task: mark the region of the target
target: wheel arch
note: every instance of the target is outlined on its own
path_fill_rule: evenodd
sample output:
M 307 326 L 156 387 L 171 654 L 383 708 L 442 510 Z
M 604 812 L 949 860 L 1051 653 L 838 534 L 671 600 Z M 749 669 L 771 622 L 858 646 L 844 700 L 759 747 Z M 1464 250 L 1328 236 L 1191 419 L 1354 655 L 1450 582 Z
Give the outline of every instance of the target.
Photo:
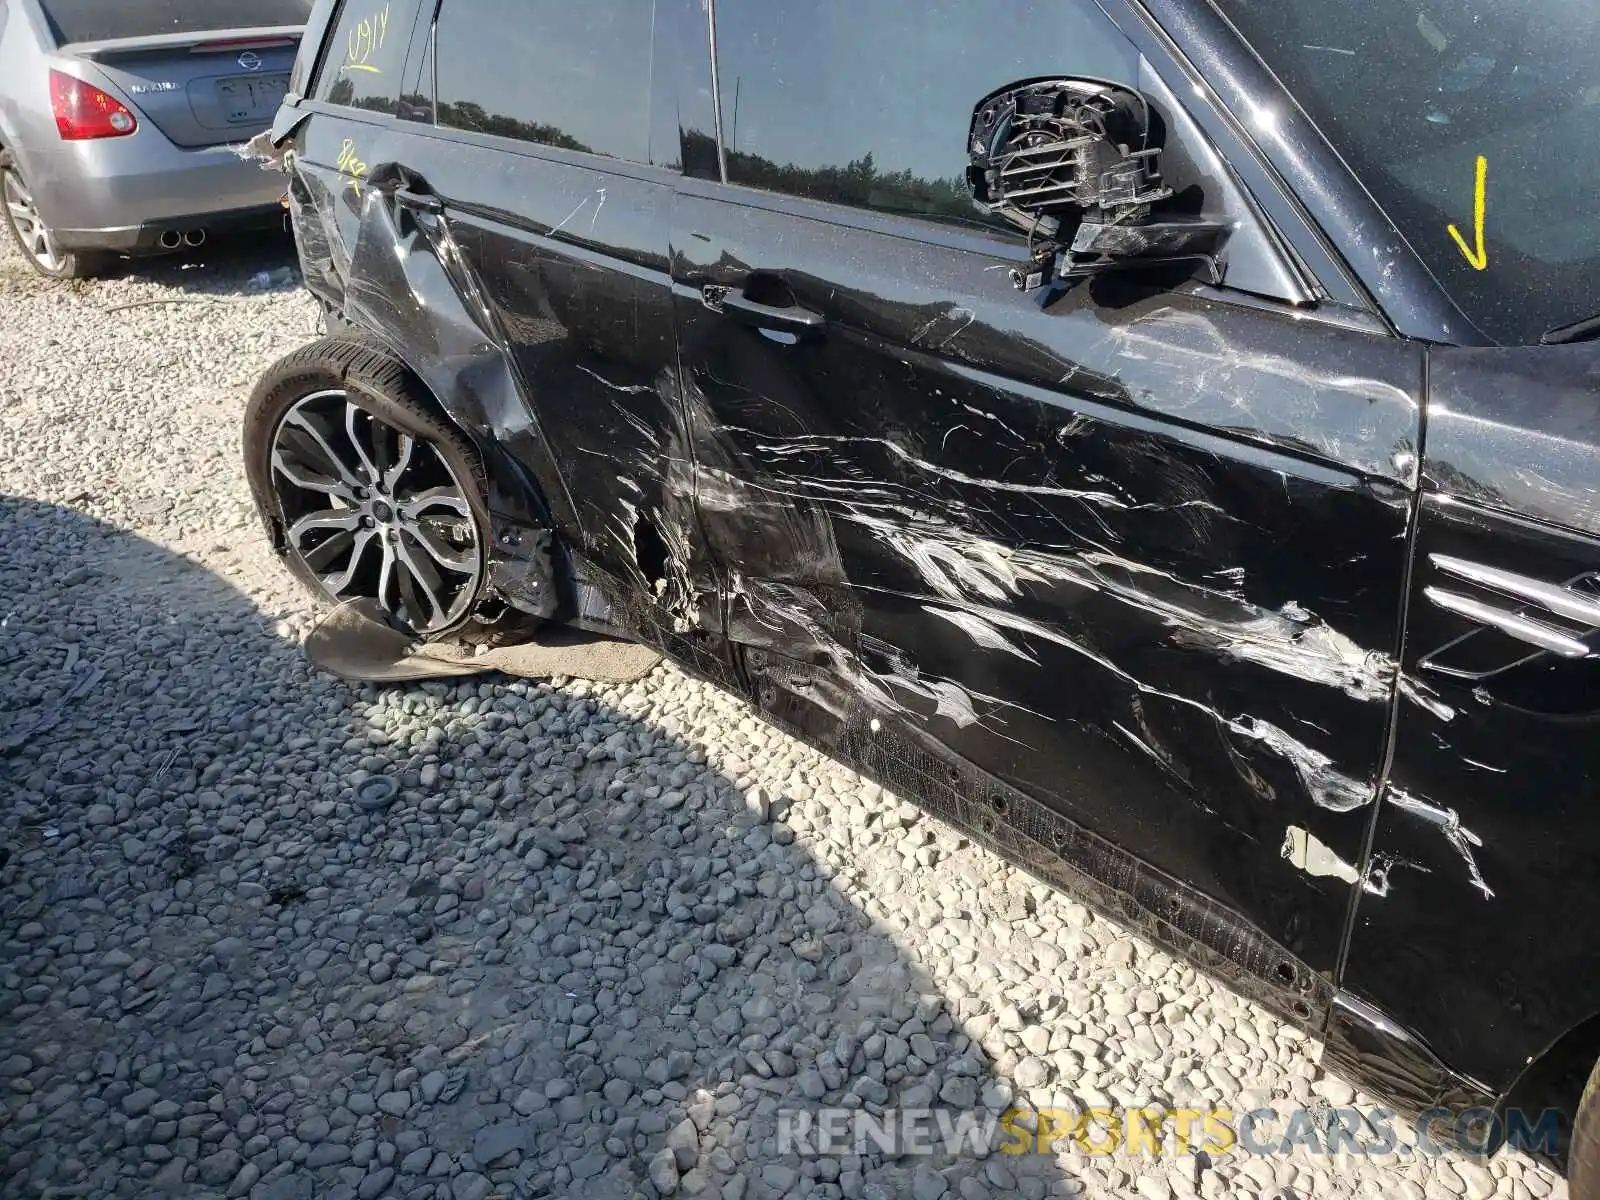
M 1548 1107 L 1561 1111 L 1559 1155 L 1549 1161 L 1564 1170 L 1567 1145 L 1584 1087 L 1600 1055 L 1600 1012 L 1596 1012 L 1563 1033 L 1532 1059 L 1494 1106 L 1504 1122 L 1513 1110 L 1522 1110 L 1531 1126 L 1536 1124 L 1540 1113 Z
M 484 468 L 490 524 L 489 584 L 505 598 L 522 597 L 516 608 L 548 618 L 569 611 L 573 600 L 569 573 L 551 562 L 558 557 L 547 535 L 558 530 L 558 519 L 537 476 L 497 438 L 491 424 L 468 388 L 455 387 L 450 404 L 443 398 L 436 374 L 425 370 L 405 343 L 369 326 L 346 321 L 328 336 L 365 342 L 399 366 L 405 375 L 411 398 L 421 404 L 431 417 L 460 434 L 479 454 Z
M 414 353 L 409 343 L 385 329 L 339 316 L 343 328 L 329 330 L 329 335 L 367 340 L 401 366 L 436 418 L 456 429 L 483 454 L 492 489 L 499 489 L 504 494 L 491 497 L 491 510 L 510 516 L 533 517 L 553 528 L 560 528 L 564 515 L 560 504 L 566 499 L 564 487 L 552 487 L 548 481 L 561 479 L 554 460 L 545 451 L 542 437 L 525 436 L 518 439 L 519 456 L 509 453 L 496 424 L 479 398 L 478 390 L 465 384 L 461 377 L 443 368 L 433 370 Z

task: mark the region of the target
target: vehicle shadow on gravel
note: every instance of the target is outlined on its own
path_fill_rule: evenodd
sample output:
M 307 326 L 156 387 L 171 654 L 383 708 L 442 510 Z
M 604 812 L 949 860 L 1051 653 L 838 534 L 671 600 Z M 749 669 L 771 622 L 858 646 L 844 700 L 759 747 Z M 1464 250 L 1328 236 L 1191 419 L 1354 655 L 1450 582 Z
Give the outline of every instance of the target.
M 623 688 L 482 678 L 377 690 L 317 675 L 244 594 L 201 566 L 68 509 L 2 496 L 0 503 L 0 1147 L 0 1194 L 30 1196 L 484 1199 L 491 1196 L 948 1197 L 1080 1195 L 1051 1157 L 945 1150 L 942 1130 L 1007 1107 L 1011 1092 L 945 997 L 964 993 L 927 977 L 794 838 L 826 818 L 786 823 L 787 797 L 757 791 L 740 765 L 711 770 L 702 750 L 665 731 L 746 719 L 738 703 L 664 670 Z M 786 1112 L 944 1110 L 919 1125 L 935 1153 L 895 1155 L 870 1140 L 856 1152 L 848 1117 L 825 1155 L 801 1118 L 777 1145 Z M 902 835 L 899 803 L 853 782 L 852 821 Z M 352 790 L 366 772 L 391 774 L 400 787 L 387 811 L 363 811 Z
M 288 233 L 274 230 L 239 232 L 214 239 L 197 248 L 187 248 L 168 254 L 116 259 L 105 269 L 102 278 L 109 280 L 137 280 L 204 295 L 223 294 L 245 290 L 260 291 L 301 283 L 294 240 Z M 265 273 L 269 279 L 251 288 L 250 280 Z M 97 281 L 88 279 L 73 286 L 92 289 Z

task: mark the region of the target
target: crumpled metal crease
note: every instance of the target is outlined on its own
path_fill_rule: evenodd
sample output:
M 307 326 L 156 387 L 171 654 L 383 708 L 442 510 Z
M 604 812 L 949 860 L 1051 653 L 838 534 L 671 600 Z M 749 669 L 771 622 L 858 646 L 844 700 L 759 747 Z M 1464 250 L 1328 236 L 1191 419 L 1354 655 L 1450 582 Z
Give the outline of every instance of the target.
M 462 426 L 489 444 L 520 436 L 540 436 L 535 418 L 522 399 L 512 363 L 491 312 L 445 221 L 399 215 L 383 185 L 399 172 L 393 164 L 377 164 L 365 181 L 349 180 L 335 193 L 299 165 L 292 150 L 280 154 L 290 178 L 289 205 L 303 277 L 316 295 L 337 297 L 347 320 L 378 339 L 420 376 L 425 386 Z M 510 538 L 496 540 L 489 562 L 489 583 L 496 593 L 520 611 L 548 616 L 558 601 L 548 578 L 548 550 Z M 355 220 L 341 218 L 341 205 Z

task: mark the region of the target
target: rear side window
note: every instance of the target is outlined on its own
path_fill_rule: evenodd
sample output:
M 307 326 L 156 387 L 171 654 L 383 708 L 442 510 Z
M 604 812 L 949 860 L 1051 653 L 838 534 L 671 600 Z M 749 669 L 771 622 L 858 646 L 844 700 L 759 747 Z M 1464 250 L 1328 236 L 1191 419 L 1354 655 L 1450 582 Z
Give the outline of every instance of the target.
M 1137 81 L 1137 53 L 1090 0 L 792 0 L 717 0 L 716 11 L 720 93 L 729 182 L 859 207 L 967 222 L 983 221 L 968 194 L 966 140 L 974 106 L 986 95 L 1008 84 L 1038 76 L 1090 76 L 1128 85 Z
M 443 0 L 436 26 L 437 124 L 643 163 L 648 161 L 649 101 L 654 0 L 482 0 Z
M 326 40 L 322 68 L 314 96 L 330 103 L 391 115 L 395 113 L 416 8 L 413 0 L 345 0 Z
M 235 0 L 44 0 L 41 6 L 59 44 L 231 29 L 303 25 L 309 16 L 312 0 L 255 0 L 243 5 Z

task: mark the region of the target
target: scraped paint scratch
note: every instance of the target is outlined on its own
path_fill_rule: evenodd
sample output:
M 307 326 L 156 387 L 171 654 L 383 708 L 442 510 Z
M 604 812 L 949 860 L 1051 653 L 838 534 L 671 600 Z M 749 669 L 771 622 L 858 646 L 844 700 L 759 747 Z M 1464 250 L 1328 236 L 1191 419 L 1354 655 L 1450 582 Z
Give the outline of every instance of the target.
M 1254 717 L 1244 716 L 1228 722 L 1228 727 L 1235 732 L 1259 742 L 1292 763 L 1315 804 L 1334 812 L 1347 812 L 1371 804 L 1375 791 L 1373 784 L 1360 781 L 1335 769 L 1330 757 L 1307 746 L 1273 724 Z
M 576 365 L 578 370 L 600 382 L 608 388 L 621 393 L 634 394 L 647 394 L 652 393 L 656 390 L 650 385 L 642 384 L 628 385 L 620 384 L 606 378 L 596 371 L 580 363 Z M 654 431 L 639 424 L 638 418 L 624 412 L 624 415 L 632 418 L 630 423 L 654 437 Z
M 1381 651 L 1368 651 L 1293 600 L 1275 612 L 1240 601 L 1235 593 L 1188 583 L 1169 573 L 1107 552 L 1055 555 L 1033 549 L 1012 550 L 932 517 L 893 520 L 856 510 L 846 518 L 865 527 L 909 563 L 940 600 L 964 607 L 969 619 L 958 623 L 983 648 L 1019 653 L 1016 643 L 995 628 L 1004 625 L 1080 648 L 1040 624 L 993 611 L 988 607 L 1021 596 L 1023 583 L 1062 583 L 1104 593 L 1146 612 L 1174 628 L 1176 641 L 1304 680 L 1330 685 L 1363 702 L 1384 702 L 1391 696 L 1397 672 L 1392 658 Z M 1157 595 L 1142 580 L 1163 581 L 1173 598 Z M 1430 710 L 1443 717 L 1449 708 L 1435 702 Z M 1412 685 L 1418 704 L 1427 701 L 1423 690 Z
M 1432 874 L 1429 868 L 1389 853 L 1380 853 L 1373 856 L 1363 886 L 1365 892 L 1383 898 L 1390 894 L 1394 871 L 1402 868 L 1414 870 L 1424 874 Z
M 1454 718 L 1456 711 L 1453 707 L 1443 702 L 1431 688 L 1410 676 L 1401 674 L 1399 678 L 1399 688 L 1402 695 L 1409 700 L 1441 720 L 1449 721 Z
M 1287 829 L 1281 857 L 1309 875 L 1328 877 L 1352 884 L 1360 880 L 1364 892 L 1383 899 L 1390 895 L 1394 871 L 1404 868 L 1430 873 L 1427 868 L 1390 854 L 1375 855 L 1363 880 L 1357 869 L 1306 829 L 1296 826 L 1291 826 Z
M 1283 859 L 1308 875 L 1333 878 L 1353 885 L 1360 877 L 1357 868 L 1346 861 L 1319 839 L 1303 827 L 1291 826 L 1286 829 L 1285 839 L 1280 852 Z
M 585 196 L 573 210 L 556 225 L 549 230 L 546 236 L 553 236 L 564 227 L 588 204 L 590 197 Z
M 1006 636 L 998 629 L 978 615 L 962 610 L 956 610 L 925 604 L 923 610 L 961 628 L 981 648 L 1002 651 L 1011 654 L 1037 666 L 1038 659 Z
M 1467 864 L 1472 884 L 1488 899 L 1494 898 L 1495 894 L 1485 881 L 1474 856 L 1473 847 L 1483 847 L 1483 841 L 1470 830 L 1462 826 L 1459 815 L 1456 810 L 1435 805 L 1394 786 L 1389 787 L 1386 798 L 1399 809 L 1440 828 L 1446 839 Z

